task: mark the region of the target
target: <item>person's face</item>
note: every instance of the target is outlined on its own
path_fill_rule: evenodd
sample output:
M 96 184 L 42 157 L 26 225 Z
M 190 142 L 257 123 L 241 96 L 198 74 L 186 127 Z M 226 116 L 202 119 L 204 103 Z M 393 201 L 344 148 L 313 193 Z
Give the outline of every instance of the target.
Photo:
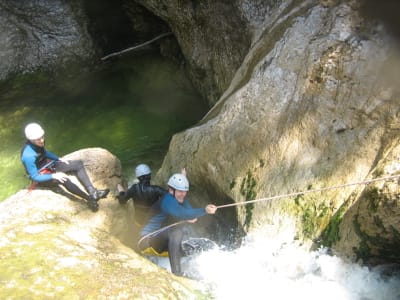
M 32 144 L 33 144 L 40 147 L 44 147 L 45 143 L 45 139 L 43 135 L 42 137 L 41 137 L 37 139 L 31 140 Z
M 187 193 L 186 191 L 175 190 L 175 197 L 178 201 L 179 203 L 183 203 L 185 197 Z

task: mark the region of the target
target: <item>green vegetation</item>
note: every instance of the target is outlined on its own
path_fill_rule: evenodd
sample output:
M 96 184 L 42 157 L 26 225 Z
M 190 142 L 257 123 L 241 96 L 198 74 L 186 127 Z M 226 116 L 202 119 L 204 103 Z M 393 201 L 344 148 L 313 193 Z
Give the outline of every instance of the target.
M 250 171 L 248 171 L 246 176 L 241 183 L 240 190 L 241 195 L 243 195 L 246 201 L 252 200 L 256 199 L 257 194 L 256 189 L 257 182 L 253 176 Z M 245 225 L 249 225 L 251 221 L 254 206 L 253 202 L 249 204 L 245 205 L 245 210 L 246 214 L 245 219 Z
M 343 204 L 331 219 L 328 225 L 324 231 L 322 235 L 322 245 L 329 247 L 333 247 L 331 246 L 340 239 L 339 232 L 339 227 L 344 215 L 347 210 L 347 204 Z
M 236 185 L 236 183 L 235 178 L 230 184 L 230 190 L 232 190 Z
M 79 76 L 69 76 L 53 78 L 46 73 L 39 72 L 17 76 L 11 80 L 0 83 L 3 98 L 0 102 L 0 138 L 5 146 L 0 149 L 0 177 L 2 184 L 0 191 L 0 201 L 28 186 L 29 182 L 19 158 L 20 152 L 25 140 L 23 132 L 24 125 L 33 121 L 41 123 L 46 131 L 46 144 L 48 149 L 61 156 L 83 148 L 102 147 L 117 156 L 121 161 L 125 177 L 132 177 L 132 169 L 138 162 L 147 161 L 153 169 L 158 169 L 167 150 L 170 138 L 173 134 L 186 128 L 199 120 L 207 109 L 207 105 L 202 101 L 178 66 L 160 57 L 149 54 L 143 54 L 130 57 L 110 65 L 106 68 Z M 76 69 L 65 71 L 75 75 Z M 167 108 L 164 103 L 169 103 Z

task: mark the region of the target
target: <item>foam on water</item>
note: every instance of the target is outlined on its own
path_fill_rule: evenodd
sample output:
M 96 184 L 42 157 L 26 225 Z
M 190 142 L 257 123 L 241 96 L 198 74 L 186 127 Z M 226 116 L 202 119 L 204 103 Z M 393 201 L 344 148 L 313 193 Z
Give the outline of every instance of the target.
M 334 300 L 395 300 L 400 299 L 400 276 L 385 276 L 376 270 L 372 270 L 364 266 L 344 261 L 343 259 L 328 254 L 326 250 L 309 251 L 294 242 L 288 242 L 283 239 L 269 239 L 262 236 L 254 236 L 251 240 L 249 239 L 238 249 L 234 251 L 226 251 L 215 249 L 201 254 L 191 260 L 190 267 L 187 271 L 203 281 L 208 291 L 218 299 L 304 299 L 311 300 L 315 299 Z

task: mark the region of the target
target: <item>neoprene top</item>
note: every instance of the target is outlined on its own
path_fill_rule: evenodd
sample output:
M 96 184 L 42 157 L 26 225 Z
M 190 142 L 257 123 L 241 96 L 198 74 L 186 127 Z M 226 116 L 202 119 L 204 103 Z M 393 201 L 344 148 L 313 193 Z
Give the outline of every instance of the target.
M 47 159 L 54 160 L 59 160 L 59 157 L 53 153 L 47 150 L 43 147 L 39 147 L 33 144 L 28 141 L 23 148 L 21 152 L 21 160 L 25 167 L 26 171 L 32 180 L 38 182 L 43 182 L 47 181 L 52 180 L 52 174 L 40 174 L 38 170 L 47 163 Z
M 197 218 L 206 215 L 205 208 L 193 208 L 185 198 L 181 205 L 174 196 L 167 192 L 163 198 L 155 203 L 152 207 L 150 213 L 150 218 L 148 222 L 144 227 L 141 232 L 141 236 L 144 236 L 157 230 L 164 226 L 173 223 L 167 219 L 184 220 L 189 220 Z

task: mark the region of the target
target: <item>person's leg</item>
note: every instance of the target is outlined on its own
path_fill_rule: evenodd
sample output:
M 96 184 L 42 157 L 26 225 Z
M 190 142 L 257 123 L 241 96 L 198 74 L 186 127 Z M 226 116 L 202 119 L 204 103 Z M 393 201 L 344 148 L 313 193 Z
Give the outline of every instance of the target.
M 90 189 L 94 189 L 93 185 L 90 180 L 88 175 L 87 174 L 82 161 L 80 160 L 71 160 L 66 163 L 59 161 L 55 162 L 55 167 L 56 171 L 66 173 L 71 172 L 75 173 L 78 179 L 88 192 L 89 192 Z
M 181 268 L 181 258 L 183 254 L 181 246 L 182 239 L 184 234 L 183 227 L 181 226 L 177 226 L 174 228 L 172 228 L 168 230 L 168 247 L 169 257 L 171 268 L 172 273 L 176 274 L 177 275 L 182 275 Z
M 87 173 L 83 163 L 81 160 L 69 160 L 68 164 L 60 161 L 55 162 L 55 167 L 56 171 L 62 172 L 66 173 L 71 172 L 75 173 L 78 179 L 92 198 L 90 201 L 96 200 L 96 201 L 107 196 L 109 189 L 103 190 L 99 190 L 95 189 Z
M 99 206 L 98 205 L 97 201 L 93 201 L 89 195 L 82 190 L 74 183 L 69 179 L 68 178 L 65 182 L 61 183 L 57 181 L 54 180 L 43 183 L 40 183 L 39 186 L 48 187 L 50 188 L 53 187 L 60 185 L 64 186 L 66 190 L 73 194 L 78 196 L 88 201 L 88 205 L 90 209 L 94 212 L 96 212 L 97 211 Z

